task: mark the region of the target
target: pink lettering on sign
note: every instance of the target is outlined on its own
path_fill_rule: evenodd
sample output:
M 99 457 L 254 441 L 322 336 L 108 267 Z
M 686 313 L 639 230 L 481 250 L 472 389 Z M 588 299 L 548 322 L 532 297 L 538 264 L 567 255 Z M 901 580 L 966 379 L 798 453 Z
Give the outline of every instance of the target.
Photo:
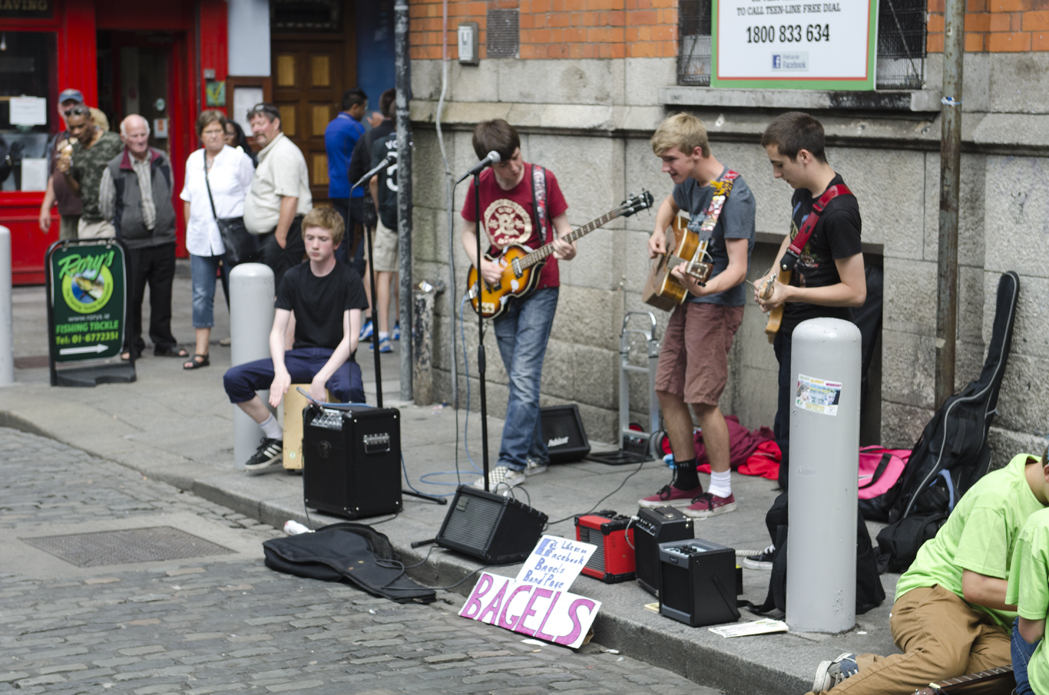
M 542 631 L 554 610 L 558 600 L 562 592 L 556 592 L 553 597 L 548 610 L 543 620 L 538 629 L 534 632 L 534 637 L 550 642 L 555 641 L 555 636 L 543 633 Z
M 481 613 L 477 618 L 478 621 L 489 623 L 493 622 L 498 616 L 502 601 L 505 595 L 507 587 L 509 586 L 509 581 L 505 581 L 491 602 Z M 491 615 L 491 621 L 489 618 Z
M 498 626 L 513 631 L 514 631 L 520 618 L 520 615 L 513 617 L 507 622 L 507 614 L 513 601 L 516 597 L 518 593 L 530 591 L 531 585 L 518 585 L 514 590 L 506 601 L 499 619 Z
M 536 600 L 540 598 L 547 598 L 551 596 L 553 592 L 549 590 L 536 588 L 532 592 L 532 594 L 524 611 L 521 616 L 517 628 L 513 631 L 534 637 L 535 629 L 529 628 L 525 625 L 526 620 L 537 613 L 533 606 Z
M 596 603 L 590 599 L 582 598 L 577 598 L 569 607 L 568 614 L 573 626 L 571 632 L 564 636 L 556 638 L 554 641 L 559 644 L 572 644 L 581 636 L 582 626 L 578 616 L 578 609 L 585 607 L 589 615 L 593 613 Z
M 490 590 L 494 581 L 490 575 L 484 573 L 474 588 L 464 607 L 460 613 L 461 616 L 471 619 L 476 619 L 482 608 L 480 599 Z

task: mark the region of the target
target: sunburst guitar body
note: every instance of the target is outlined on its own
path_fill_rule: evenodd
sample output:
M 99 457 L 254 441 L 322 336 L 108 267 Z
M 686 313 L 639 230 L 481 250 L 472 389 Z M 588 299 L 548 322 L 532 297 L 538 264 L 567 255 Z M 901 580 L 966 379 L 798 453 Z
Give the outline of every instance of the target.
M 688 290 L 670 272 L 676 267 L 683 264 L 684 272 L 703 285 L 709 278 L 714 267 L 707 252 L 707 241 L 700 239 L 699 234 L 687 228 L 688 220 L 679 215 L 674 218 L 670 233 L 667 238 L 667 252 L 656 258 L 642 294 L 643 301 L 650 305 L 670 312 L 684 302 L 688 295 Z
M 498 256 L 484 255 L 486 260 L 499 264 L 502 270 L 499 278 L 495 283 L 481 282 L 479 288 L 477 267 L 470 267 L 467 280 L 467 295 L 474 309 L 485 319 L 499 318 L 513 300 L 527 297 L 537 286 L 542 268 L 554 249 L 552 242 L 532 251 L 525 246 L 513 245 L 505 247 Z M 652 206 L 653 200 L 651 193 L 643 190 L 640 195 L 630 197 L 615 209 L 566 235 L 563 240 L 570 243 L 618 217 L 627 217 Z

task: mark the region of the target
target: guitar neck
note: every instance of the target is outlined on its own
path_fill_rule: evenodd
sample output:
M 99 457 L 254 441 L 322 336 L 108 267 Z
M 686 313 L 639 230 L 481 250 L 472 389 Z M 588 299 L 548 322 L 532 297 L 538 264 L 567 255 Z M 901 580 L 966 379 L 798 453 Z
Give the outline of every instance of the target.
M 923 695 L 932 695 L 950 692 L 970 684 L 995 680 L 1009 676 L 1012 672 L 1012 667 L 998 667 L 991 669 L 946 680 L 932 684 L 927 688 L 915 691 Z
M 575 230 L 562 238 L 566 243 L 571 243 L 614 219 L 622 214 L 622 210 L 618 209 L 606 214 Z M 522 268 L 526 268 L 549 257 L 554 252 L 553 241 L 519 259 L 519 263 Z

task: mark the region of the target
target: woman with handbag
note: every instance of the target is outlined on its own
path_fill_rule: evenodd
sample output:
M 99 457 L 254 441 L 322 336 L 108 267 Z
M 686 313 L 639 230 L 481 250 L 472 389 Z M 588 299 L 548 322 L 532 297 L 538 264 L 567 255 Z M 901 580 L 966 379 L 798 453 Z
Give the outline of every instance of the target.
M 197 133 L 205 147 L 190 154 L 186 164 L 185 184 L 180 196 L 184 203 L 184 216 L 187 221 L 186 245 L 191 257 L 193 321 L 196 332 L 195 354 L 182 366 L 188 370 L 209 366 L 210 331 L 214 324 L 213 311 L 216 278 L 220 269 L 226 286 L 229 269 L 238 263 L 251 259 L 255 240 L 245 229 L 242 218 L 244 201 L 254 175 L 254 169 L 249 156 L 225 144 L 227 118 L 218 110 L 205 110 L 197 119 Z

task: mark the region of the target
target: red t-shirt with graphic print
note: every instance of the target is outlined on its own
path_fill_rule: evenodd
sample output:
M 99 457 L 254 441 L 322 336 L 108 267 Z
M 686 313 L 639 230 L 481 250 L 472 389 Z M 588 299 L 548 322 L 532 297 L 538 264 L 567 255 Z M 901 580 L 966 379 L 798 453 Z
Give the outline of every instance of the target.
M 480 213 L 484 222 L 479 226 L 487 232 L 490 243 L 489 253 L 494 256 L 502 249 L 511 244 L 522 245 L 533 251 L 553 239 L 551 220 L 566 211 L 568 206 L 552 172 L 547 171 L 547 218 L 542 235 L 535 229 L 532 184 L 532 164 L 524 163 L 524 177 L 520 183 L 507 192 L 498 185 L 493 171 L 489 168 L 482 172 L 480 179 Z M 542 269 L 537 289 L 559 286 L 559 274 L 557 260 L 551 255 Z M 473 184 L 471 180 L 462 211 L 462 216 L 466 221 L 476 222 Z

